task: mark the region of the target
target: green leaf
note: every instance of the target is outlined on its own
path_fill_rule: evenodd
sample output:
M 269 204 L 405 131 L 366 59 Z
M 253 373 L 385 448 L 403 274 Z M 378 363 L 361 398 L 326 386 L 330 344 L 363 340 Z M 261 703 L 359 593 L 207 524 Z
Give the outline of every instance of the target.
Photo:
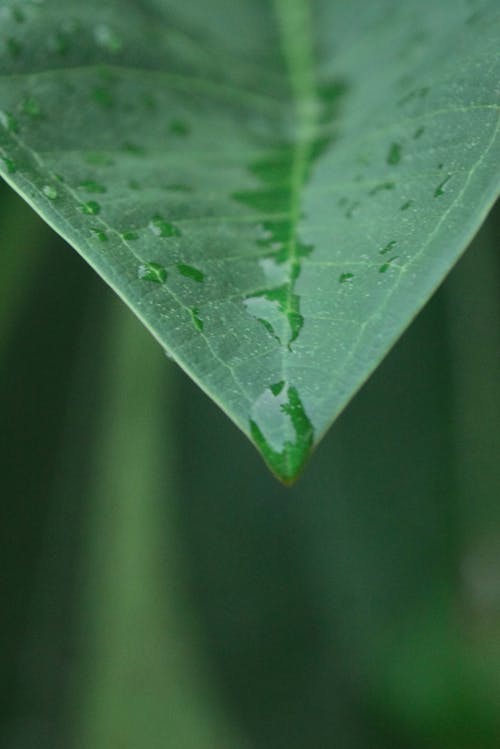
M 294 480 L 314 445 L 447 273 L 482 222 L 498 191 L 497 4 L 492 1 L 330 2 L 326 0 L 232 0 L 182 0 L 33 1 L 0 8 L 0 168 L 3 175 L 51 225 L 75 247 L 129 305 L 171 355 L 257 445 L 272 470 L 285 482 Z

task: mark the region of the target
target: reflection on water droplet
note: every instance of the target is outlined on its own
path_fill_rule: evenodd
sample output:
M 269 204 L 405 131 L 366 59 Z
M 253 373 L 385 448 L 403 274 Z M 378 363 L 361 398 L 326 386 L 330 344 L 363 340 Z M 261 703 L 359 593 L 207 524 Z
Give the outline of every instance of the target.
M 108 241 L 108 237 L 105 231 L 95 227 L 91 227 L 90 230 L 93 236 L 95 236 L 98 240 L 102 242 L 106 242 Z
M 58 192 L 56 188 L 50 185 L 47 185 L 43 186 L 42 191 L 45 196 L 51 200 L 55 200 L 58 196 Z
M 389 243 L 384 246 L 384 248 L 379 251 L 379 254 L 384 255 L 390 252 L 393 247 L 397 244 L 396 240 L 391 240 Z
M 181 236 L 181 232 L 177 227 L 160 216 L 161 215 L 156 214 L 150 222 L 149 227 L 152 232 L 157 236 L 162 237 L 176 237 Z
M 401 158 L 401 153 L 402 149 L 401 144 L 397 143 L 392 143 L 389 149 L 386 160 L 388 164 L 392 165 L 396 165 L 400 162 Z
M 184 137 L 188 135 L 190 131 L 189 125 L 185 121 L 181 120 L 174 120 L 168 124 L 168 132 L 173 135 Z
M 193 307 L 189 309 L 191 317 L 192 322 L 197 331 L 199 332 L 203 331 L 204 324 L 199 315 L 199 311 L 197 307 Z
M 203 282 L 205 277 L 203 272 L 196 268 L 192 266 L 185 264 L 178 264 L 177 267 L 178 271 L 184 276 L 199 283 Z
M 314 429 L 306 413 L 296 388 L 281 381 L 270 386 L 255 402 L 252 408 L 252 417 L 250 421 L 250 432 L 255 443 L 262 453 L 271 470 L 285 483 L 291 483 L 296 477 L 313 445 Z
M 94 37 L 97 44 L 104 49 L 112 53 L 116 53 L 122 48 L 123 44 L 117 33 L 106 24 L 98 24 L 94 30 Z
M 84 190 L 90 193 L 105 193 L 107 190 L 107 188 L 101 184 L 96 182 L 92 180 L 86 180 L 88 181 L 81 182 L 78 186 L 79 188 Z
M 435 189 L 434 193 L 434 197 L 438 197 L 443 195 L 445 192 L 444 188 L 447 183 L 451 180 L 452 176 L 450 173 L 445 179 L 443 179 Z
M 15 117 L 9 112 L 0 110 L 0 125 L 5 129 L 10 132 L 17 133 L 19 129 L 18 123 Z
M 347 273 L 342 273 L 339 277 L 339 283 L 343 284 L 347 282 L 351 282 L 354 277 L 354 274 L 349 272 L 345 272 Z
M 423 126 L 421 126 L 417 128 L 414 133 L 413 136 L 414 139 L 417 139 L 421 137 L 425 131 L 425 127 Z
M 165 283 L 167 276 L 167 272 L 163 265 L 153 262 L 147 262 L 140 265 L 138 271 L 138 277 L 142 280 L 160 284 Z
M 386 191 L 391 190 L 395 188 L 395 183 L 391 181 L 385 181 L 387 182 L 380 183 L 370 190 L 369 195 L 373 196 L 382 191 Z
M 85 214 L 90 215 L 95 215 L 99 214 L 101 209 L 99 204 L 95 201 L 89 201 L 80 205 L 80 211 Z
M 139 239 L 139 233 L 133 230 L 127 230 L 121 234 L 121 236 L 124 240 L 129 241 L 133 241 Z

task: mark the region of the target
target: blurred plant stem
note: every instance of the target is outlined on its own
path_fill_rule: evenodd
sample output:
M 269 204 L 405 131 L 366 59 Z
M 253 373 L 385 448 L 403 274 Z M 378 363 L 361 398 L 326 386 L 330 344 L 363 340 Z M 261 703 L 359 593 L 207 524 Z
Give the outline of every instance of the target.
M 122 749 L 180 747 L 187 749 L 233 749 L 239 745 L 230 734 L 215 697 L 208 692 L 208 679 L 201 664 L 195 634 L 196 628 L 183 592 L 172 499 L 176 489 L 172 476 L 175 459 L 175 437 L 168 411 L 169 377 L 171 370 L 159 346 L 121 304 L 114 303 L 109 327 L 106 378 L 100 418 L 100 433 L 95 445 L 95 463 L 83 552 L 81 626 L 84 656 L 74 695 L 75 745 L 80 749 Z

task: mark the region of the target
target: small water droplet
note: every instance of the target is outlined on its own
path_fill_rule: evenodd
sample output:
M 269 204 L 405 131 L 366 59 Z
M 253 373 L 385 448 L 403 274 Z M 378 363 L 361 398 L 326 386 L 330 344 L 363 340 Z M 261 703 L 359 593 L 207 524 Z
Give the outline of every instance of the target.
M 98 24 L 94 30 L 94 37 L 98 46 L 114 54 L 118 52 L 123 47 L 123 43 L 118 34 L 110 27 L 106 24 Z
M 121 234 L 121 236 L 124 240 L 129 241 L 133 241 L 139 239 L 139 233 L 133 230 L 127 230 Z
M 189 309 L 191 317 L 193 324 L 197 331 L 202 332 L 204 327 L 204 324 L 199 315 L 199 308 L 193 307 Z
M 177 267 L 178 271 L 184 276 L 199 283 L 203 282 L 205 277 L 204 273 L 195 267 L 185 264 L 178 264 Z
M 100 213 L 101 208 L 99 204 L 95 201 L 88 201 L 80 205 L 80 209 L 82 213 L 89 215 L 96 215 Z
M 360 204 L 359 201 L 353 201 L 349 206 L 345 212 L 345 217 L 349 219 L 352 218 L 354 211 L 358 208 Z
M 393 247 L 397 244 L 396 240 L 391 240 L 388 244 L 384 246 L 384 248 L 379 251 L 379 254 L 384 255 L 390 252 Z
M 386 181 L 388 182 L 384 182 L 377 185 L 369 191 L 369 195 L 372 196 L 382 191 L 391 190 L 395 188 L 395 183 L 391 181 Z
M 95 236 L 99 241 L 103 242 L 107 242 L 108 241 L 108 237 L 105 231 L 97 227 L 91 227 L 90 230 L 94 237 Z
M 131 179 L 130 181 L 129 179 L 128 186 L 129 188 L 135 190 L 139 190 L 141 189 L 141 185 L 140 184 L 137 180 L 133 179 Z
M 24 12 L 19 8 L 13 8 L 11 12 L 12 12 L 12 16 L 17 23 L 23 23 L 26 19 Z
M 44 185 L 42 189 L 43 194 L 49 199 L 51 200 L 55 200 L 58 196 L 58 192 L 56 188 L 54 186 L 50 185 Z
M 394 256 L 386 261 L 384 264 L 379 267 L 379 273 L 386 273 L 387 271 L 390 267 L 394 260 L 396 260 L 398 256 Z
M 425 127 L 423 126 L 421 126 L 417 128 L 414 133 L 413 136 L 414 139 L 417 139 L 421 137 L 425 131 Z
M 450 173 L 445 179 L 443 179 L 435 189 L 434 193 L 434 197 L 438 197 L 443 195 L 445 192 L 444 188 L 447 183 L 451 180 L 452 176 Z
M 78 186 L 79 188 L 84 190 L 90 193 L 98 193 L 102 194 L 106 192 L 107 188 L 101 184 L 93 180 L 82 181 Z
M 114 161 L 109 155 L 105 153 L 95 152 L 89 152 L 85 154 L 84 158 L 86 162 L 92 165 L 99 166 L 110 166 L 114 165 Z
M 400 162 L 401 158 L 401 153 L 402 149 L 401 144 L 393 142 L 390 146 L 386 159 L 388 164 L 392 165 L 396 165 Z
M 339 277 L 339 283 L 343 284 L 349 282 L 354 278 L 354 274 L 349 272 L 345 272 L 347 273 L 342 273 Z
M 175 135 L 179 136 L 184 137 L 188 135 L 190 131 L 189 125 L 185 121 L 181 120 L 174 120 L 169 123 L 168 129 L 169 133 Z
M 160 216 L 161 215 L 156 214 L 152 219 L 149 225 L 149 227 L 153 233 L 157 236 L 164 237 L 176 237 L 181 236 L 180 230 L 175 226 Z
M 3 162 L 4 163 L 8 173 L 11 174 L 15 173 L 17 170 L 17 166 L 15 162 L 6 156 L 0 155 L 0 158 Z
M 164 284 L 168 276 L 166 269 L 160 264 L 153 262 L 145 262 L 139 266 L 138 273 L 138 277 L 142 280 L 148 281 L 160 284 Z
M 400 209 L 401 211 L 405 211 L 409 209 L 413 204 L 414 201 L 410 199 L 403 204 L 401 205 Z
M 102 107 L 106 109 L 110 109 L 114 107 L 115 103 L 114 98 L 109 89 L 102 87 L 95 87 L 91 93 L 93 100 Z
M 23 113 L 30 117 L 35 118 L 41 117 L 41 108 L 39 102 L 33 97 L 28 97 L 23 101 L 21 109 Z
M 19 57 L 22 51 L 22 46 L 20 42 L 14 38 L 10 36 L 6 41 L 7 50 L 11 56 L 15 58 Z
M 15 117 L 9 112 L 0 110 L 0 125 L 5 129 L 10 132 L 17 133 L 19 129 L 18 123 Z
M 145 149 L 133 142 L 128 141 L 123 144 L 123 150 L 129 153 L 136 155 L 145 155 Z

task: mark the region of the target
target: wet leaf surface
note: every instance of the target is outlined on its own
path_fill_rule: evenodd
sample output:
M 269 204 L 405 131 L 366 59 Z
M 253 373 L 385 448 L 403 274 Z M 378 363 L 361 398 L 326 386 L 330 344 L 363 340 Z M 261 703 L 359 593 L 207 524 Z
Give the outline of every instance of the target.
M 287 483 L 296 477 L 315 444 L 438 285 L 478 229 L 498 192 L 498 9 L 494 2 L 351 2 L 280 0 L 274 2 L 170 0 L 89 2 L 33 1 L 0 6 L 0 173 L 29 203 L 86 258 L 147 326 L 167 351 L 257 445 L 272 470 Z

